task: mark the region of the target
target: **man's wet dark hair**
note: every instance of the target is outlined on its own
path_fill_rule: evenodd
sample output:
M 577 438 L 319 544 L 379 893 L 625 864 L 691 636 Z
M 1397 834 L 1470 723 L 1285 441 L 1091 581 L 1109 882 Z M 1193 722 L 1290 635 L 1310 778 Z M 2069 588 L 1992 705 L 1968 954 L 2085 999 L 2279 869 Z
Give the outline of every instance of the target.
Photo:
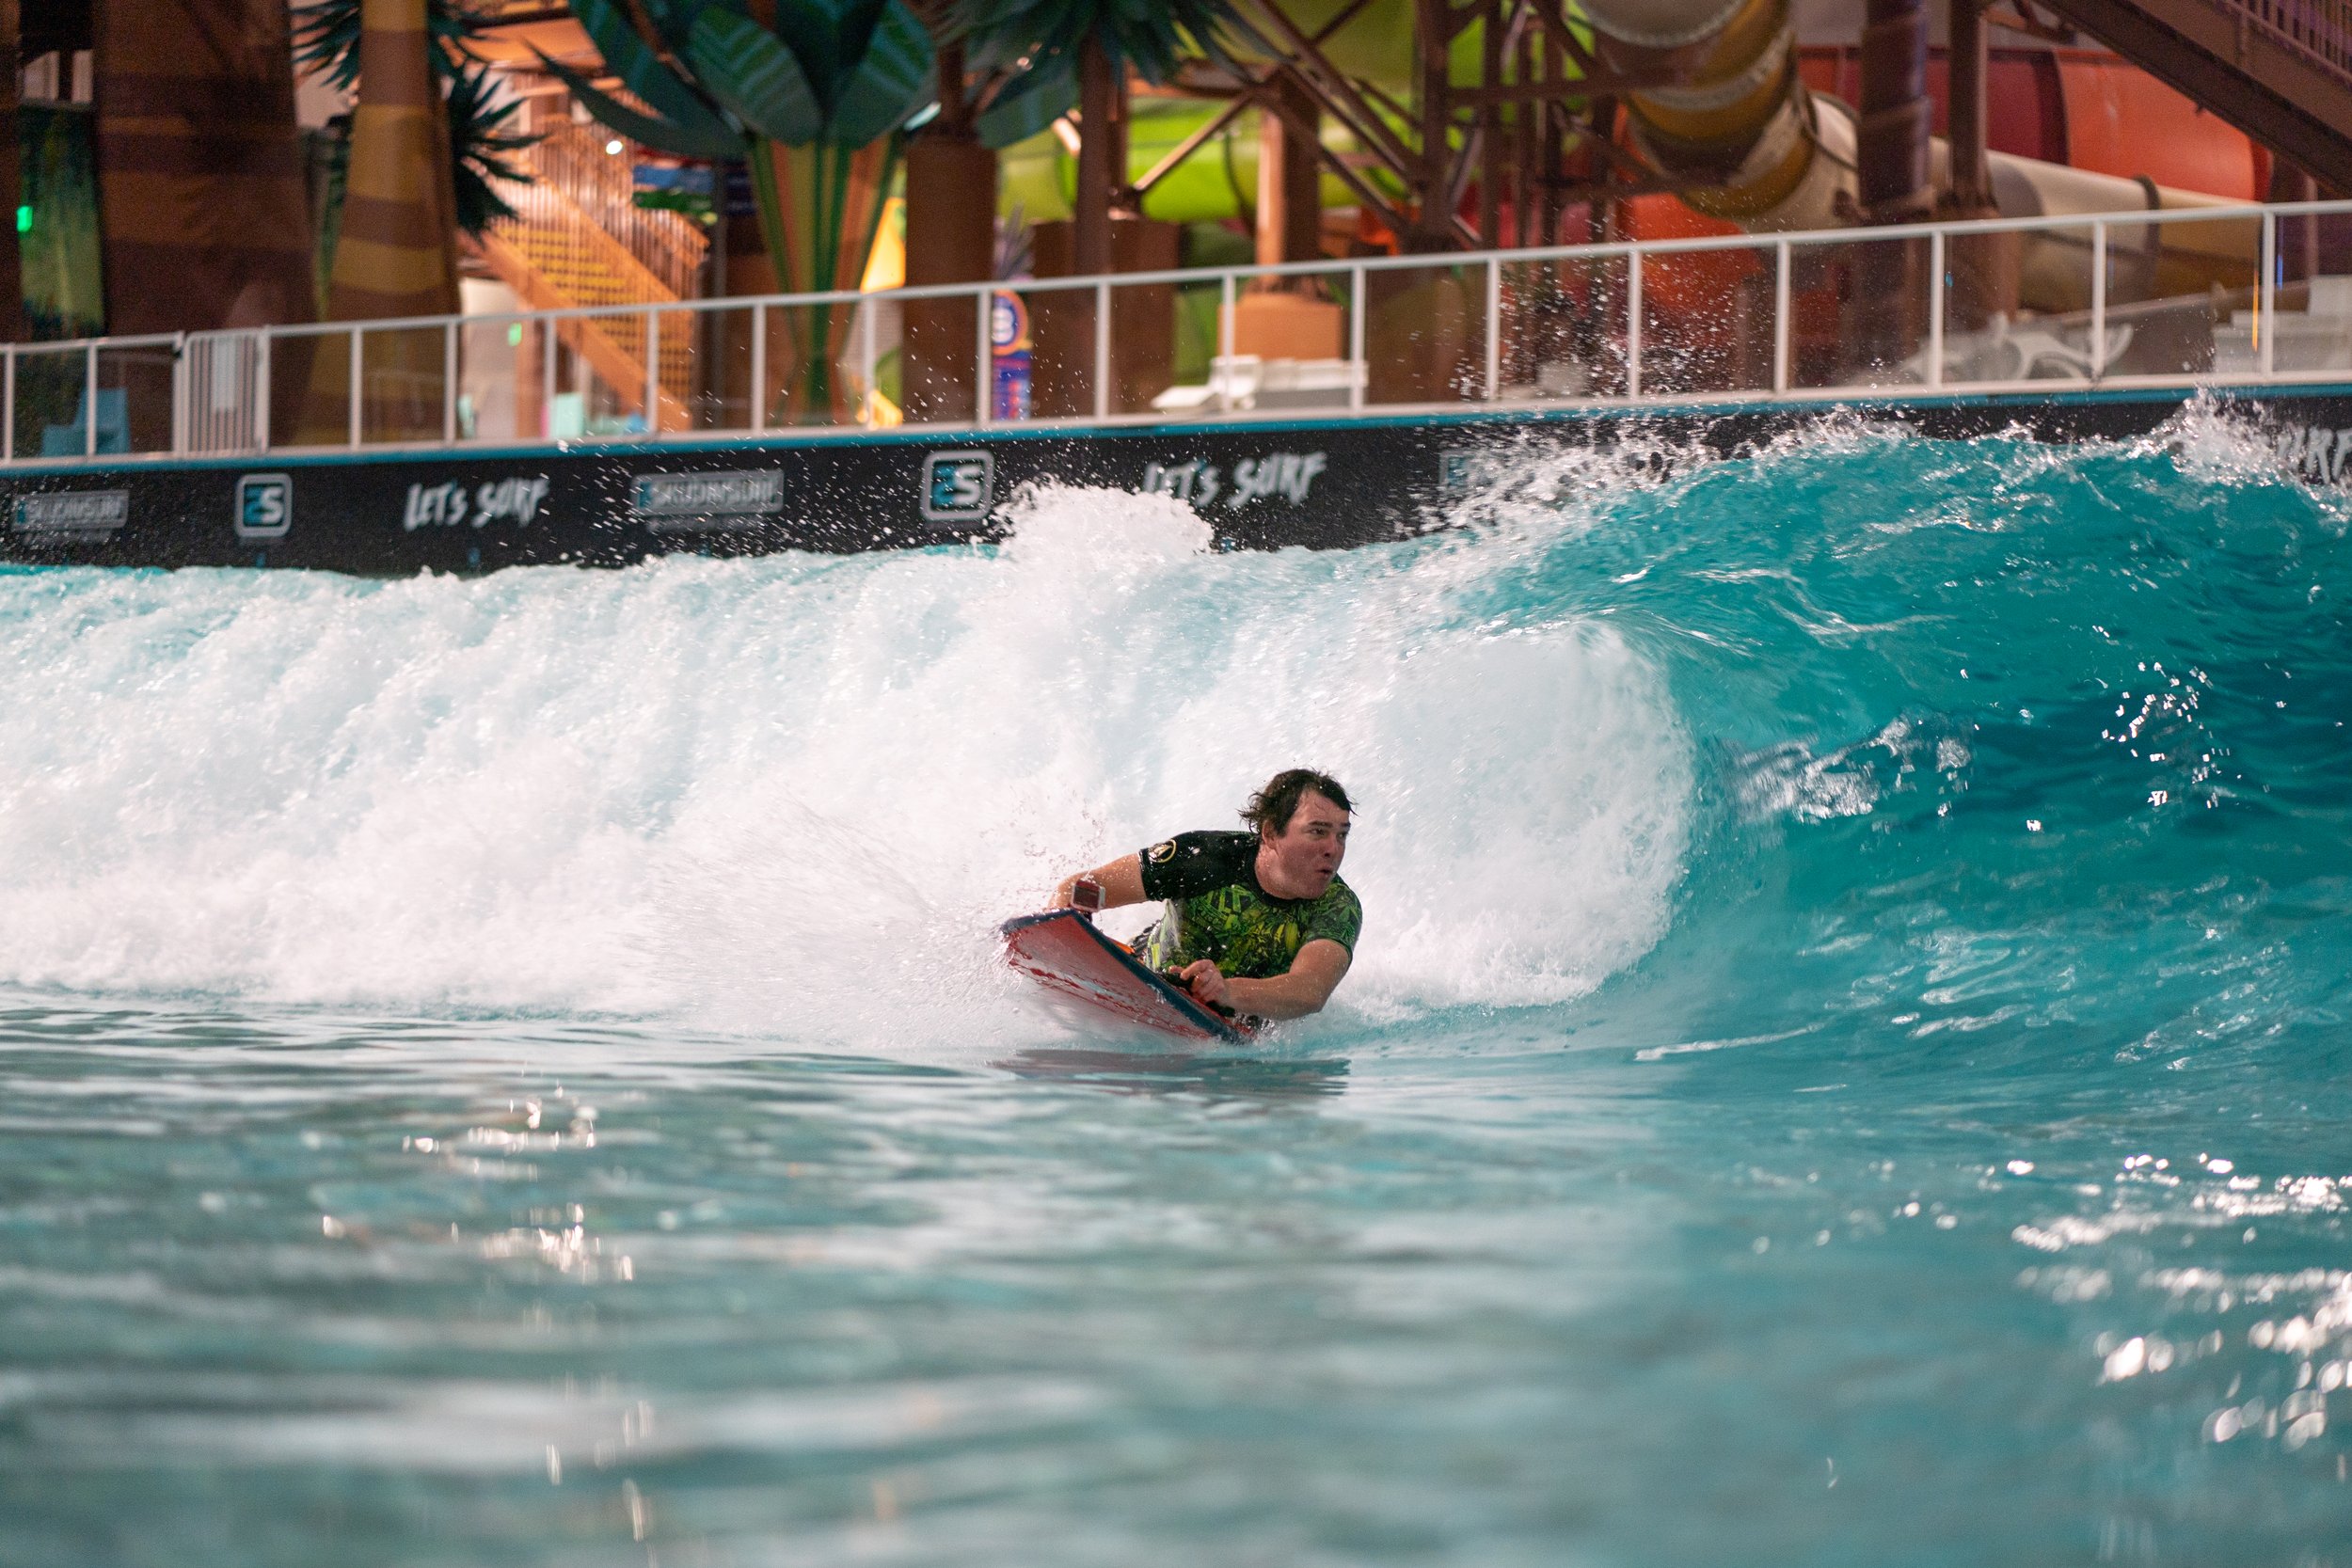
M 1269 831 L 1278 836 L 1286 831 L 1304 794 L 1311 792 L 1321 795 L 1350 814 L 1354 810 L 1344 788 L 1327 774 L 1306 768 L 1293 768 L 1279 773 L 1252 797 L 1240 814 L 1241 821 L 1263 833 Z

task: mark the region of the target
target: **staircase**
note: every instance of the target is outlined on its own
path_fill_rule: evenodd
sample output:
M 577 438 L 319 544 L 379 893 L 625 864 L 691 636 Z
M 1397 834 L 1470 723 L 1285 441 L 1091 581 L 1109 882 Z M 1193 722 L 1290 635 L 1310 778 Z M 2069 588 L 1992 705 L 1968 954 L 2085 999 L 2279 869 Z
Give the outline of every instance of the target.
M 2041 8 L 2058 14 L 2339 191 L 2352 192 L 2352 0 L 2035 0 Z
M 553 309 L 620 305 L 665 306 L 694 296 L 707 242 L 698 226 L 676 214 L 641 209 L 633 204 L 633 174 L 628 157 L 606 153 L 607 133 L 561 121 L 523 156 L 535 182 L 501 189 L 518 215 L 495 225 L 481 240 L 481 256 L 530 309 Z M 635 314 L 568 321 L 558 325 L 559 341 L 584 358 L 629 412 L 644 415 L 646 317 Z M 689 429 L 695 367 L 691 317 L 673 312 L 660 320 L 657 408 L 646 422 L 658 431 Z

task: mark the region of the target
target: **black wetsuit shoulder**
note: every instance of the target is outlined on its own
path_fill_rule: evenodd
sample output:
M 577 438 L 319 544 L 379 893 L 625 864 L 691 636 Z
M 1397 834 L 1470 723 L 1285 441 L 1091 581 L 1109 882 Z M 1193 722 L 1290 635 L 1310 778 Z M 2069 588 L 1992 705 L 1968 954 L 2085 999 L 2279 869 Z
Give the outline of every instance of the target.
M 1246 832 L 1203 831 L 1182 833 L 1139 852 L 1144 895 L 1151 899 L 1183 899 L 1237 884 L 1259 892 L 1255 873 L 1258 836 Z

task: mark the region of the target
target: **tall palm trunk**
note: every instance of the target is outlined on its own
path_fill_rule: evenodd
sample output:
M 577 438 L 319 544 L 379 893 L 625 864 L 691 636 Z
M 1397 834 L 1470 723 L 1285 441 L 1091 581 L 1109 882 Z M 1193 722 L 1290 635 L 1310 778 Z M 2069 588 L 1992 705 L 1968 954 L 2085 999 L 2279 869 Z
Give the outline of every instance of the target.
M 328 319 L 337 321 L 449 314 L 458 311 L 455 209 L 445 109 L 428 53 L 425 0 L 363 0 L 358 87 L 341 226 L 329 282 Z M 362 439 L 373 441 L 435 439 L 442 431 L 443 340 L 439 328 L 369 333 L 362 353 Z M 330 336 L 319 341 L 303 422 L 304 441 L 341 440 L 350 419 L 348 340 Z
M 906 189 L 906 283 L 914 287 L 983 281 L 993 276 L 998 155 L 978 139 L 965 80 L 964 52 L 961 42 L 944 38 L 936 47 L 941 112 L 908 145 Z M 977 302 L 967 298 L 910 300 L 904 305 L 901 391 L 908 419 L 969 420 L 977 414 Z
M 1127 107 L 1124 66 L 1114 64 L 1091 32 L 1082 41 L 1079 57 L 1081 137 L 1076 182 L 1074 222 L 1074 269 L 1079 276 L 1111 272 L 1111 227 L 1113 208 L 1127 179 Z
M 294 93 L 289 17 L 284 0 L 100 0 L 94 16 L 98 162 L 107 321 L 116 334 L 157 333 L 309 320 L 312 314 L 308 201 Z

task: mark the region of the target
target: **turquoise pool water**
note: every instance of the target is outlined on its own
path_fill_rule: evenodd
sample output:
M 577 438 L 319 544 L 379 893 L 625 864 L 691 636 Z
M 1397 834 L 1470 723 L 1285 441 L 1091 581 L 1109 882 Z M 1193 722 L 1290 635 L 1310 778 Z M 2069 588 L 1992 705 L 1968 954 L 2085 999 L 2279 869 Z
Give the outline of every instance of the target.
M 2351 505 L 2285 480 L 2264 435 L 2200 411 L 2145 445 L 1935 444 L 1830 422 L 1750 459 L 1507 457 L 1457 531 L 1351 554 L 1219 555 L 1171 500 L 1064 492 L 1027 497 L 1004 548 L 373 582 L 291 574 L 15 572 L 0 591 L 0 1563 L 1970 1564 L 2350 1562 L 2352 793 Z M 1362 954 L 1334 1009 L 1239 1061 L 1155 1056 L 1058 1027 L 993 962 L 989 932 L 1073 867 L 1229 815 L 1263 774 L 1301 760 L 1337 771 L 1363 804 L 1347 870 L 1368 911 Z

